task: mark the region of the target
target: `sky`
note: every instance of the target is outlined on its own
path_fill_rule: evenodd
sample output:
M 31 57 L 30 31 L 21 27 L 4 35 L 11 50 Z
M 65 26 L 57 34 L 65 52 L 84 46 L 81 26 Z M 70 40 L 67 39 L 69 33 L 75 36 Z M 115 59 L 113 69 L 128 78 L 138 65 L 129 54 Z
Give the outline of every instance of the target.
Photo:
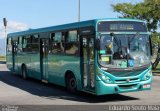
M 78 0 L 0 0 L 0 38 L 4 38 L 4 33 L 3 18 L 5 17 L 7 20 L 8 25 L 7 28 L 7 33 L 25 30 L 38 28 L 43 27 L 51 26 L 69 23 L 76 22 L 78 21 Z M 107 18 L 116 18 L 120 15 L 118 13 L 114 12 L 111 6 L 111 4 L 122 3 L 126 2 L 133 3 L 137 3 L 142 1 L 144 0 L 81 0 L 81 21 L 90 20 L 90 19 Z

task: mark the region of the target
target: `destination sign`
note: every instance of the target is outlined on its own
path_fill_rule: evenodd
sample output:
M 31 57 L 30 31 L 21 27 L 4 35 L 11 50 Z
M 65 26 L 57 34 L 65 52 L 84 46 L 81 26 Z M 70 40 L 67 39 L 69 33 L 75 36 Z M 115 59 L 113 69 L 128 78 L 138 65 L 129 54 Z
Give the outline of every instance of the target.
M 103 32 L 147 32 L 147 28 L 145 24 L 146 23 L 141 22 L 129 21 L 106 21 L 104 22 L 99 22 L 98 25 L 98 31 Z

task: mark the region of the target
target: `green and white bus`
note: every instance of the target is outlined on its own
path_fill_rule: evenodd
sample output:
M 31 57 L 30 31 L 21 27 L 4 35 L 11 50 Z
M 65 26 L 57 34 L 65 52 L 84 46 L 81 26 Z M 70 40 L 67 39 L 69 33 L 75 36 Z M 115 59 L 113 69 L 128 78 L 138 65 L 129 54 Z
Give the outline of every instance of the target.
M 151 48 L 151 41 L 150 34 L 147 29 L 145 22 L 140 20 L 134 19 L 117 18 L 113 19 L 101 19 L 91 20 L 80 22 L 62 25 L 36 29 L 32 29 L 25 31 L 13 33 L 8 34 L 7 39 L 6 51 L 7 65 L 8 68 L 12 73 L 22 75 L 23 79 L 28 77 L 37 79 L 42 81 L 46 83 L 51 83 L 67 87 L 68 90 L 72 92 L 79 91 L 83 91 L 97 95 L 102 95 L 118 93 L 138 91 L 147 90 L 151 89 L 152 76 L 151 67 L 150 57 L 152 53 Z

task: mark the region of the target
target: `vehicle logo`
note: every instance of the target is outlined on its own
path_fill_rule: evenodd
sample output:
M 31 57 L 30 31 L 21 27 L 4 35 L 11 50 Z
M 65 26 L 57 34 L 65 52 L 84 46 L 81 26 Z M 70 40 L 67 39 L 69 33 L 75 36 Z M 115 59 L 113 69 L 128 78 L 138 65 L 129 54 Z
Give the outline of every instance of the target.
M 125 80 L 128 82 L 130 82 L 130 79 Z

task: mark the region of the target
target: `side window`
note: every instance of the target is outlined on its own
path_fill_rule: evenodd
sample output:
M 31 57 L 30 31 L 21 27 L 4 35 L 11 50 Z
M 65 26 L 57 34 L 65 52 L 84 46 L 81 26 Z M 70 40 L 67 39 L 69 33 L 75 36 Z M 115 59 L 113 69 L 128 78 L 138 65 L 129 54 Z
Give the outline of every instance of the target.
M 21 36 L 19 37 L 18 38 L 18 47 L 17 51 L 20 52 L 22 51 L 22 36 Z
M 7 39 L 7 45 L 11 45 L 11 37 L 10 37 L 8 38 Z
M 31 40 L 32 42 L 31 45 L 32 43 L 31 48 L 32 52 L 39 52 L 39 35 L 37 34 L 35 35 L 31 35 Z
M 53 49 L 54 43 L 53 45 L 54 41 L 55 33 L 51 33 L 50 35 L 49 42 L 49 53 L 53 53 L 53 51 L 54 47 Z
M 27 45 L 26 36 L 23 36 L 22 39 L 22 51 L 25 52 L 27 51 L 26 47 Z
M 8 39 L 7 37 L 7 52 L 12 52 L 12 44 L 11 40 L 12 40 L 10 36 Z
M 50 49 L 51 49 L 50 53 L 56 54 L 59 53 L 63 53 L 64 51 L 64 37 L 62 33 L 60 32 L 55 32 L 57 33 L 52 33 L 50 39 L 51 43 L 50 41 L 51 45 L 50 43 Z
M 31 37 L 29 36 L 24 36 L 22 40 L 23 42 L 23 51 L 26 52 L 31 51 L 31 44 L 32 46 L 31 41 Z
M 19 36 L 18 39 L 18 44 L 22 44 L 22 36 Z
M 65 51 L 66 54 L 77 55 L 78 53 L 78 45 L 79 47 L 78 40 L 78 35 L 76 30 L 72 31 L 69 31 L 66 38 Z
M 14 54 L 17 54 L 18 50 L 18 37 L 14 37 L 14 38 L 12 42 L 12 46 L 15 46 L 13 47 L 14 49 L 13 48 Z

